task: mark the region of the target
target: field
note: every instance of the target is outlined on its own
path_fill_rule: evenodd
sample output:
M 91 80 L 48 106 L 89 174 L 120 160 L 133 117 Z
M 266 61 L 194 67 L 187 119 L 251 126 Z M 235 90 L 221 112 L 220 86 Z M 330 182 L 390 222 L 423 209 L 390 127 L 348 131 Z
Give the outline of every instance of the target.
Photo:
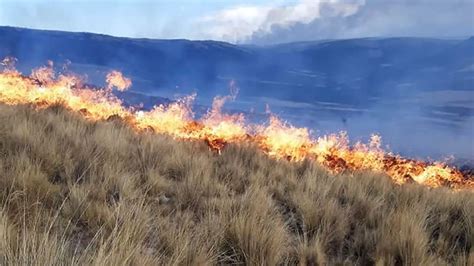
M 252 146 L 228 145 L 220 155 L 210 151 L 204 142 L 183 142 L 152 133 L 137 134 L 118 119 L 106 122 L 89 122 L 57 105 L 38 112 L 28 106 L 0 106 L 0 265 L 48 265 L 81 264 L 104 265 L 205 265 L 212 264 L 289 265 L 357 264 L 362 265 L 474 265 L 474 194 L 469 191 L 455 191 L 445 188 L 432 189 L 416 184 L 395 185 L 388 177 L 375 173 L 361 172 L 332 175 L 310 161 L 294 163 L 269 158 Z

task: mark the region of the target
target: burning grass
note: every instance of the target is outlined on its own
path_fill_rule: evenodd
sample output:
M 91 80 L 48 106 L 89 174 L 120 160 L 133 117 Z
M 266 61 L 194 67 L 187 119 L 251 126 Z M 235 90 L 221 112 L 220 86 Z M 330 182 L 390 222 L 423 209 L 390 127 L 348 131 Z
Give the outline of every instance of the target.
M 82 84 L 83 80 L 70 73 L 55 73 L 52 61 L 47 66 L 34 69 L 29 76 L 22 75 L 11 65 L 16 61 L 8 57 L 3 61 L 4 69 L 0 74 L 0 102 L 10 105 L 31 104 L 38 109 L 44 109 L 58 104 L 69 110 L 77 112 L 90 121 L 120 120 L 139 133 L 150 131 L 171 136 L 175 139 L 193 141 L 205 141 L 210 149 L 220 154 L 227 144 L 251 145 L 257 147 L 270 157 L 295 162 L 307 160 L 315 161 L 334 173 L 366 170 L 375 171 L 389 175 L 396 184 L 415 182 L 431 187 L 439 187 L 444 186 L 456 189 L 474 189 L 474 181 L 472 176 L 466 175 L 453 167 L 441 162 L 426 162 L 404 158 L 383 149 L 380 136 L 372 135 L 369 142 L 351 144 L 346 132 L 316 137 L 306 128 L 297 128 L 271 114 L 267 124 L 247 124 L 243 114 L 228 114 L 221 112 L 224 103 L 235 98 L 238 91 L 233 82 L 231 84 L 231 95 L 215 97 L 211 109 L 202 117 L 196 120 L 192 111 L 192 105 L 195 95 L 190 95 L 168 105 L 159 105 L 148 111 L 124 107 L 121 101 L 112 94 L 113 87 L 122 92 L 129 88 L 133 82 L 117 71 L 112 71 L 106 76 L 107 88 L 91 88 Z
M 16 106 L 0 105 L 0 264 L 53 265 L 77 264 L 112 265 L 157 265 L 253 264 L 264 265 L 287 264 L 313 265 L 318 264 L 436 265 L 443 264 L 474 265 L 474 196 L 470 190 L 454 191 L 444 187 L 434 189 L 414 183 L 396 185 L 389 176 L 361 171 L 331 174 L 310 160 L 291 162 L 269 158 L 255 143 L 230 144 L 218 154 L 210 151 L 204 141 L 185 142 L 173 140 L 170 136 L 146 132 L 138 133 L 122 120 L 98 121 L 86 120 L 80 113 L 67 111 L 62 105 L 53 105 L 38 111 L 32 106 Z

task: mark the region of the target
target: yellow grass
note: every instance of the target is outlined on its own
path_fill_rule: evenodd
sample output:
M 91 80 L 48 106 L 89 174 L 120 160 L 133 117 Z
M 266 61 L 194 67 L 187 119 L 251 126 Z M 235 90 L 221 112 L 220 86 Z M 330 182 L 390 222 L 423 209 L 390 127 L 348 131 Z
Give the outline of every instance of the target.
M 374 173 L 358 173 L 332 176 L 311 162 L 293 163 L 269 159 L 252 147 L 228 146 L 220 156 L 210 152 L 204 143 L 181 142 L 153 134 L 137 135 L 119 121 L 91 123 L 58 107 L 38 112 L 29 107 L 13 107 L 0 105 L 0 265 L 72 265 L 79 264 L 102 265 L 201 265 L 224 264 L 271 265 L 316 265 L 339 264 L 380 265 L 474 265 L 474 193 L 465 191 L 455 192 L 445 189 L 430 189 L 414 184 L 399 186 L 392 184 L 388 178 Z

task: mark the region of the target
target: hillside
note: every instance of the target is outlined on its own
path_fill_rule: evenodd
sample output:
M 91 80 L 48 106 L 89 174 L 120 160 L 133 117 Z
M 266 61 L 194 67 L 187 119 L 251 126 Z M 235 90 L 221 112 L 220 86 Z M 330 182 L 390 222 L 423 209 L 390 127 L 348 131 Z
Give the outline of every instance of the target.
M 235 79 L 240 83 L 242 97 L 270 97 L 282 100 L 312 103 L 316 101 L 327 101 L 358 106 L 370 106 L 375 104 L 374 99 L 409 98 L 419 92 L 443 90 L 471 90 L 474 60 L 474 39 L 458 40 L 416 38 L 374 38 L 294 43 L 270 46 L 242 46 L 213 41 L 161 40 L 121 38 L 96 34 L 33 30 L 0 26 L 0 58 L 11 56 L 18 58 L 23 70 L 29 71 L 32 67 L 43 64 L 48 60 L 60 63 L 70 60 L 73 71 L 87 74 L 93 83 L 97 84 L 95 77 L 108 68 L 120 69 L 133 79 L 142 93 L 150 94 L 165 93 L 187 93 L 196 89 L 201 96 L 212 97 L 226 89 L 230 79 Z
M 389 178 L 373 173 L 361 172 L 331 175 L 310 161 L 292 163 L 270 159 L 254 147 L 246 145 L 230 145 L 219 155 L 209 151 L 204 142 L 177 142 L 168 137 L 152 133 L 138 134 L 120 121 L 91 122 L 58 106 L 35 112 L 31 106 L 0 106 L 0 264 L 57 265 L 72 264 L 117 265 L 136 265 L 169 264 L 173 265 L 234 264 L 272 265 L 279 264 L 322 265 L 326 264 L 393 265 L 472 265 L 474 261 L 474 197 L 471 191 L 455 191 L 445 188 L 430 189 L 416 184 L 395 185 Z
M 474 150 L 467 144 L 472 142 L 474 114 L 474 92 L 472 84 L 474 72 L 474 38 L 458 39 L 398 38 L 373 38 L 292 43 L 269 46 L 250 46 L 211 41 L 163 40 L 120 38 L 97 34 L 34 30 L 0 26 L 0 59 L 9 56 L 18 58 L 17 68 L 27 76 L 33 68 L 45 65 L 51 59 L 57 72 L 66 70 L 84 76 L 89 84 L 103 85 L 106 73 L 113 69 L 119 70 L 134 81 L 130 91 L 116 94 L 128 105 L 142 104 L 146 110 L 184 95 L 198 93 L 196 114 L 201 115 L 208 109 L 214 96 L 228 94 L 230 79 L 240 88 L 237 100 L 226 105 L 227 111 L 234 113 L 245 113 L 246 117 L 254 121 L 260 121 L 266 117 L 265 105 L 285 120 L 297 125 L 314 129 L 324 134 L 348 130 L 353 138 L 364 141 L 372 133 L 380 134 L 393 151 L 411 157 L 441 160 L 451 155 L 462 161 L 471 161 L 474 156 Z

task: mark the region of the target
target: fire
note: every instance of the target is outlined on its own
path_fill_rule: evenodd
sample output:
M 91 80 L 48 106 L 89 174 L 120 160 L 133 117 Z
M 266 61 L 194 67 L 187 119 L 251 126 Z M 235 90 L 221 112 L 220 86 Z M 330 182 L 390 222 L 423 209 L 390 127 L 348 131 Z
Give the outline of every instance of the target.
M 226 101 L 230 101 L 235 100 L 239 89 L 235 86 L 235 82 L 231 80 L 230 87 L 231 94 L 226 96 L 218 96 L 214 98 L 211 110 L 200 120 L 207 130 L 207 136 L 214 136 L 210 140 L 209 146 L 214 149 L 220 151 L 220 147 L 212 147 L 213 145 L 224 146 L 224 142 L 236 141 L 245 138 L 247 131 L 245 127 L 245 117 L 241 114 L 237 114 L 231 115 L 222 113 L 222 109 Z
M 231 82 L 231 95 L 215 97 L 211 109 L 200 119 L 195 118 L 192 107 L 196 95 L 187 96 L 167 105 L 157 105 L 152 110 L 146 111 L 125 107 L 119 99 L 113 95 L 112 88 L 122 91 L 128 89 L 132 83 L 118 71 L 112 71 L 106 76 L 107 88 L 91 88 L 84 85 L 81 79 L 71 74 L 55 74 L 52 61 L 46 66 L 35 69 L 29 76 L 24 76 L 14 68 L 15 59 L 8 58 L 0 62 L 4 69 L 0 73 L 0 102 L 9 105 L 29 104 L 39 109 L 59 104 L 70 110 L 82 114 L 87 120 L 98 121 L 119 118 L 138 132 L 147 131 L 169 135 L 177 139 L 203 141 L 208 144 L 210 149 L 219 153 L 229 143 L 253 143 L 265 153 L 273 158 L 294 161 L 310 160 L 319 163 L 333 173 L 349 172 L 361 170 L 367 170 L 385 173 L 397 184 L 414 182 L 431 187 L 439 187 L 444 186 L 456 189 L 474 189 L 474 181 L 471 176 L 464 175 L 455 168 L 439 162 L 432 163 L 408 159 L 385 151 L 382 147 L 381 136 L 373 135 L 368 143 L 357 142 L 351 146 L 347 133 L 343 132 L 317 137 L 313 137 L 309 129 L 295 127 L 272 114 L 267 124 L 255 125 L 247 123 L 243 114 L 227 114 L 222 112 L 222 108 L 226 101 L 234 100 L 239 89 Z
M 290 160 L 299 161 L 303 160 L 313 154 L 310 151 L 312 143 L 308 129 L 304 128 L 296 128 L 282 121 L 277 117 L 272 114 L 268 125 L 261 126 L 257 126 L 257 141 L 262 150 L 263 150 L 271 156 L 279 158 L 286 158 Z
M 107 87 L 110 89 L 115 88 L 120 91 L 126 91 L 132 84 L 132 83 L 130 79 L 123 76 L 121 72 L 114 70 L 112 70 L 112 71 L 108 73 L 106 77 L 106 81 L 108 85 Z

